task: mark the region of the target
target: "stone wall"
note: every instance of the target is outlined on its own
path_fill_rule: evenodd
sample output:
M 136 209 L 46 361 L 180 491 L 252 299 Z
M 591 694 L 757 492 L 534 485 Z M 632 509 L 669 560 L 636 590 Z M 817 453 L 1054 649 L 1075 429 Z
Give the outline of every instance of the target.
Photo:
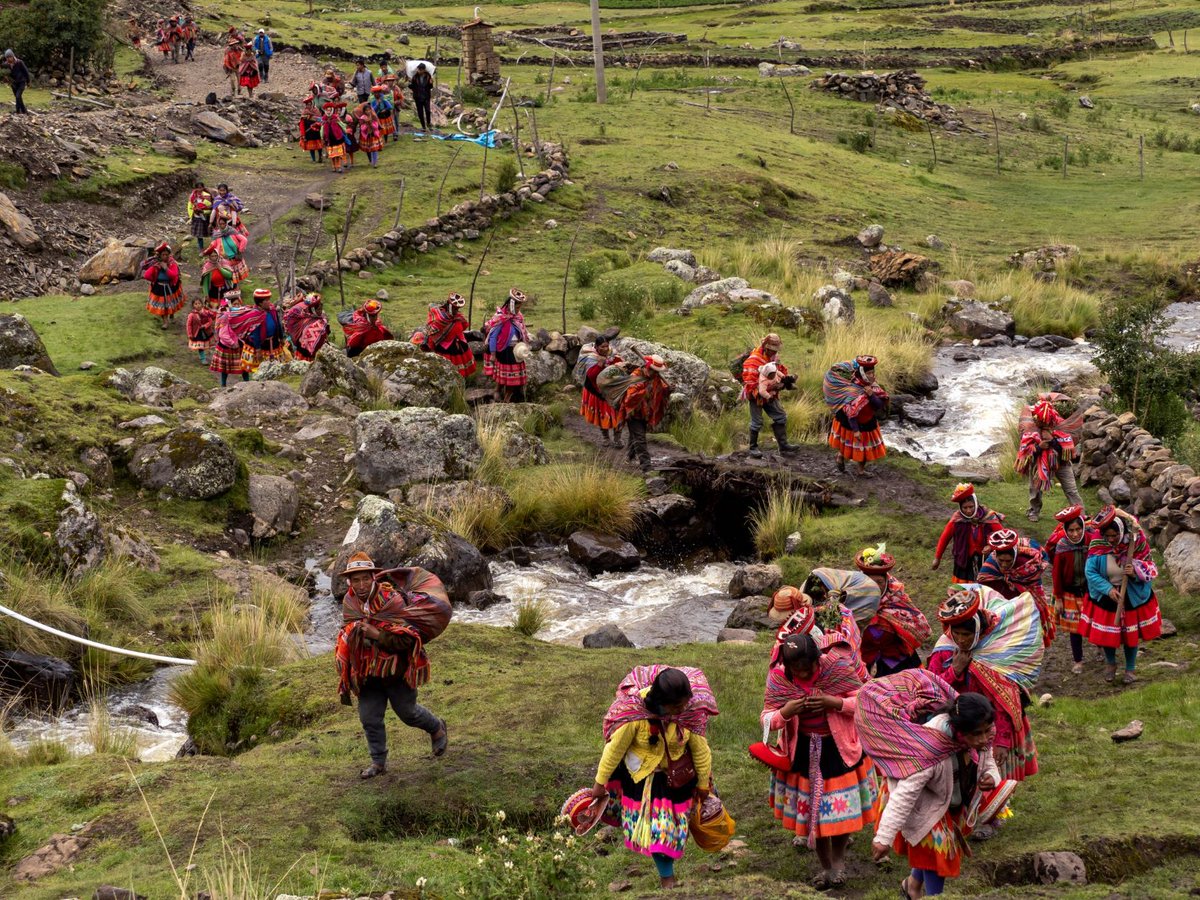
M 486 195 L 482 201 L 464 201 L 439 217 L 427 220 L 422 226 L 391 230 L 361 246 L 344 252 L 341 261 L 342 271 L 357 272 L 370 267 L 383 268 L 398 261 L 406 250 L 421 253 L 461 240 L 475 240 L 498 219 L 507 219 L 529 204 L 543 202 L 548 195 L 566 181 L 568 161 L 566 153 L 561 146 L 545 141 L 541 146 L 542 156 L 548 167 L 520 183 L 509 192 L 498 195 Z M 297 279 L 298 286 L 305 290 L 316 291 L 337 281 L 337 268 L 334 260 L 315 264 L 309 273 Z
M 1176 586 L 1185 593 L 1200 592 L 1200 476 L 1189 466 L 1178 463 L 1159 439 L 1137 425 L 1133 413 L 1114 414 L 1098 406 L 1094 406 L 1085 413 L 1080 450 L 1080 478 L 1084 484 L 1100 485 L 1101 500 L 1113 502 L 1137 515 L 1154 545 L 1166 551 L 1165 558 Z

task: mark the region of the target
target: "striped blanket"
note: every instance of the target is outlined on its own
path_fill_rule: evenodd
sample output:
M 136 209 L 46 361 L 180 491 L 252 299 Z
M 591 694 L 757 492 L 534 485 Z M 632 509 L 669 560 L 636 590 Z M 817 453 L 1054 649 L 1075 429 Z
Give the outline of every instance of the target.
M 693 693 L 692 698 L 686 710 L 678 716 L 663 718 L 664 725 L 670 721 L 700 736 L 705 735 L 709 718 L 719 714 L 715 697 L 702 670 L 692 667 L 671 667 L 661 664 L 636 667 L 623 679 L 617 689 L 615 698 L 603 720 L 603 734 L 606 742 L 618 728 L 630 722 L 649 719 L 653 717 L 645 705 L 642 692 L 650 687 L 659 673 L 668 668 L 677 668 L 686 675 Z
M 865 385 L 856 378 L 856 368 L 853 361 L 845 361 L 836 364 L 829 369 L 823 380 L 823 393 L 826 404 L 833 410 L 844 409 L 848 417 L 853 418 L 867 401 L 867 390 Z
M 905 778 L 932 767 L 958 750 L 960 745 L 939 731 L 926 727 L 921 723 L 940 707 L 956 699 L 957 693 L 941 679 L 925 669 L 910 669 L 869 682 L 858 692 L 855 722 L 864 751 L 887 777 Z
M 822 567 L 814 569 L 812 573 L 826 586 L 831 599 L 850 609 L 859 623 L 868 621 L 872 618 L 879 606 L 881 598 L 878 586 L 865 574 L 856 570 L 842 570 Z

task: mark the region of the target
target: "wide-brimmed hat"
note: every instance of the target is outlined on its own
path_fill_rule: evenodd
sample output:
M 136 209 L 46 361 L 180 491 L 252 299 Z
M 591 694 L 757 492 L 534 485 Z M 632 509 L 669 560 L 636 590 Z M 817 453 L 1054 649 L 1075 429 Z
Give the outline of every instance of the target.
M 785 621 L 798 611 L 807 608 L 811 614 L 812 606 L 811 599 L 798 588 L 791 586 L 783 586 L 774 593 L 770 609 L 768 611 L 768 618 L 773 622 L 781 623 Z
M 778 334 L 774 333 L 769 333 L 764 338 L 762 342 L 762 347 L 772 347 L 778 350 L 782 345 L 782 341 Z
M 951 501 L 955 503 L 960 503 L 975 496 L 975 488 L 973 484 L 964 482 L 957 484 L 952 493 L 951 497 Z
M 893 556 L 885 552 L 885 545 L 882 544 L 876 547 L 866 548 L 855 557 L 855 565 L 863 573 L 869 575 L 884 575 L 894 568 L 895 560 Z
M 937 617 L 945 630 L 956 624 L 972 620 L 980 610 L 982 587 L 977 584 L 964 585 L 960 584 L 954 584 L 948 589 L 947 598 L 938 606 Z
M 376 314 L 382 311 L 382 306 L 379 301 L 372 299 L 363 304 L 362 309 L 365 312 L 369 314 Z
M 1082 520 L 1086 523 L 1086 515 L 1084 507 L 1078 504 L 1074 504 L 1061 510 L 1054 516 L 1057 521 L 1061 522 L 1064 526 L 1076 520 Z
M 348 577 L 352 575 L 366 573 L 373 574 L 382 570 L 374 564 L 373 560 L 364 552 L 359 551 L 352 554 L 346 564 L 346 569 L 339 574 L 343 577 Z
M 643 361 L 644 367 L 653 371 L 661 372 L 666 370 L 667 364 L 663 358 L 657 355 L 650 355 L 644 357 Z
M 1002 529 L 991 534 L 988 540 L 989 547 L 994 551 L 1004 551 L 1015 550 L 1019 542 L 1019 535 L 1015 530 L 1009 529 Z
M 577 836 L 582 836 L 593 830 L 600 822 L 607 805 L 607 798 L 597 798 L 592 795 L 591 788 L 582 788 L 569 796 L 561 808 L 560 815 L 567 818 L 572 829 Z
M 272 293 L 269 289 L 262 288 L 258 289 L 255 289 L 253 293 L 253 297 L 256 302 L 262 300 L 267 300 L 271 299 Z

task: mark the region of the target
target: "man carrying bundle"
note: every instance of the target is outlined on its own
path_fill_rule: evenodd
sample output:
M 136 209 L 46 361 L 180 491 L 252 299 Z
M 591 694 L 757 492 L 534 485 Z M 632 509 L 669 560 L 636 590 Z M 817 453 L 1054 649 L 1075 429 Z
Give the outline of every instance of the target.
M 417 689 L 430 679 L 430 665 L 424 644 L 440 635 L 449 622 L 453 611 L 444 585 L 438 577 L 421 568 L 400 568 L 382 572 L 364 552 L 354 552 L 342 574 L 349 586 L 343 601 L 344 626 L 338 637 L 335 655 L 339 678 L 339 692 L 343 705 L 351 705 L 351 694 L 359 697 L 359 717 L 365 734 L 372 763 L 359 774 L 364 780 L 386 773 L 387 747 L 385 716 L 389 703 L 404 724 L 429 733 L 434 757 L 441 757 L 448 747 L 447 723 L 417 703 Z

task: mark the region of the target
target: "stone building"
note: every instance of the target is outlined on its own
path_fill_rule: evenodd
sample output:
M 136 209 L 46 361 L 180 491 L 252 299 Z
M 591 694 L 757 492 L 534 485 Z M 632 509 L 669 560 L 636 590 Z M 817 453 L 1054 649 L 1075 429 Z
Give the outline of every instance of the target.
M 495 50 L 492 34 L 493 25 L 478 18 L 462 26 L 462 63 L 469 84 L 491 85 L 499 82 L 500 72 L 499 58 Z

